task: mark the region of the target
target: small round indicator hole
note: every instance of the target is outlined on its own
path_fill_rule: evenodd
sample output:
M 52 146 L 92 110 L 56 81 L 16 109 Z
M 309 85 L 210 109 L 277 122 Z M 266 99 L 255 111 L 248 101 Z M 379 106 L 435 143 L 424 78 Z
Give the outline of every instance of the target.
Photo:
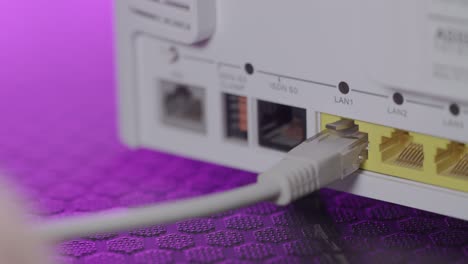
M 252 64 L 251 63 L 247 63 L 244 68 L 247 74 L 251 75 L 253 74 L 255 70 Z
M 345 82 L 340 82 L 338 86 L 339 90 L 342 94 L 348 94 L 350 90 L 349 85 Z
M 393 99 L 394 103 L 398 105 L 402 105 L 404 102 L 404 98 L 402 94 L 397 92 L 398 93 L 394 93 L 393 95 Z
M 455 116 L 458 116 L 460 113 L 460 109 L 458 105 L 454 103 L 455 104 L 451 104 L 449 108 L 450 112 Z

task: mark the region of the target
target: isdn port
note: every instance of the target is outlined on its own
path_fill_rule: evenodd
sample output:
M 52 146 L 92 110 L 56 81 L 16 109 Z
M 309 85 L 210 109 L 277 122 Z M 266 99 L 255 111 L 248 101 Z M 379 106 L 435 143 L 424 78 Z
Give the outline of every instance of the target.
M 281 151 L 288 151 L 298 145 L 306 139 L 307 133 L 307 124 L 306 109 L 260 100 L 257 101 L 258 120 L 259 146 Z

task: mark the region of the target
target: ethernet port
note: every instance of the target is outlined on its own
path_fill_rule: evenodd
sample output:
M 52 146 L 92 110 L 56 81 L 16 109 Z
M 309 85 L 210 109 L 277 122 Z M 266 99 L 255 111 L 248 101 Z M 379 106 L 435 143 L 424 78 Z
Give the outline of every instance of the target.
M 282 151 L 288 151 L 298 145 L 306 139 L 307 132 L 306 129 L 306 110 L 301 108 L 280 104 L 259 100 L 258 101 L 257 105 L 258 113 L 258 122 L 259 144 L 261 146 Z
M 460 143 L 453 142 L 448 144 L 447 148 L 443 149 L 437 149 L 436 158 L 435 158 L 437 169 L 437 174 L 445 176 L 464 177 L 468 177 L 468 147 Z
M 247 97 L 243 96 L 239 96 L 230 94 L 224 94 L 225 119 L 226 133 L 226 138 L 236 140 L 242 142 L 246 142 L 248 138 L 248 120 L 247 101 Z
M 422 169 L 423 167 L 424 156 L 423 147 L 421 144 L 414 143 L 413 139 L 409 133 L 404 131 L 397 130 L 393 132 L 390 138 L 386 137 L 382 137 L 382 142 L 380 145 L 380 150 L 382 154 L 382 158 L 383 162 L 399 166 L 415 169 Z
M 206 133 L 206 123 L 204 106 L 205 98 L 205 89 L 195 86 L 178 83 L 167 81 L 161 81 L 160 85 L 162 92 L 162 119 L 165 124 L 175 127 L 202 133 Z

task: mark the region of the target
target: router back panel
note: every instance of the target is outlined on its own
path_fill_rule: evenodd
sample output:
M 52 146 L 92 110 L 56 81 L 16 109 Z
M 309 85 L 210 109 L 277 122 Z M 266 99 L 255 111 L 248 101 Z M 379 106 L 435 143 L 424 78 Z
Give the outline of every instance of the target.
M 343 118 L 356 120 L 362 131 L 369 134 L 369 158 L 357 175 L 331 186 L 336 189 L 439 213 L 468 220 L 468 68 L 468 5 L 466 1 L 427 0 L 293 1 L 245 0 L 226 1 L 204 0 L 116 0 L 116 9 L 120 128 L 121 139 L 129 146 L 162 150 L 198 159 L 257 172 L 264 171 L 280 160 L 287 151 L 321 130 L 325 124 Z

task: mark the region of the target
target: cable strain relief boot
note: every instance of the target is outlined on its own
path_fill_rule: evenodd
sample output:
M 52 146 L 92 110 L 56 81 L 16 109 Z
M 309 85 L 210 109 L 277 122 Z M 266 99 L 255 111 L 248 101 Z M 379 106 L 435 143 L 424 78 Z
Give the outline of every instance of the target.
M 280 193 L 275 202 L 277 205 L 284 206 L 295 200 L 299 199 L 318 189 L 320 186 L 319 178 L 317 176 L 316 165 L 309 161 L 298 159 L 285 158 L 280 162 L 264 173 L 260 174 L 258 178 L 258 184 L 270 184 L 279 186 L 280 190 Z

